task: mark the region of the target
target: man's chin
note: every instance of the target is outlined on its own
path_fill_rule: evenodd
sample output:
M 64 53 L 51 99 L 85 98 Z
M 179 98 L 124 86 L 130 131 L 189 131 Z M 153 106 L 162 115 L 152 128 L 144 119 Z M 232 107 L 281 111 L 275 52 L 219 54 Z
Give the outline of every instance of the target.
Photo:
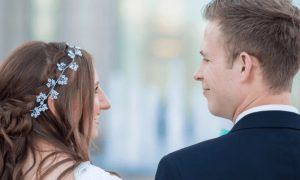
M 222 112 L 215 107 L 211 107 L 208 105 L 209 112 L 213 115 L 215 116 L 222 117 L 224 116 Z

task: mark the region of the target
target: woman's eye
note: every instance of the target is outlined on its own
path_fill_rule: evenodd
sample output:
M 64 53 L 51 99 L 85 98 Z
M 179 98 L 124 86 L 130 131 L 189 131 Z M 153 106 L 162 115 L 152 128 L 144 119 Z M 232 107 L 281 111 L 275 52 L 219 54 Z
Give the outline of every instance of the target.
M 99 88 L 100 87 L 96 86 L 95 91 L 95 93 L 98 93 L 99 92 Z

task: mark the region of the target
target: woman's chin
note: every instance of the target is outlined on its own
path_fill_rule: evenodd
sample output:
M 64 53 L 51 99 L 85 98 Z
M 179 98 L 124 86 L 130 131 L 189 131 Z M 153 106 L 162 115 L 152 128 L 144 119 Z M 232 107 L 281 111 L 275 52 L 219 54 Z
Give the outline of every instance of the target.
M 96 129 L 93 133 L 92 131 L 91 138 L 91 140 L 95 140 L 98 135 L 98 131 Z

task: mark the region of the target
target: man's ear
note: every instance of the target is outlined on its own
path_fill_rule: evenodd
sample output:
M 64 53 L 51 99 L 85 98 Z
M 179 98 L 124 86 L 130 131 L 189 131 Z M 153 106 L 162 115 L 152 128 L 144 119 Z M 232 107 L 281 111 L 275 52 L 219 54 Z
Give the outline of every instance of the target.
M 241 81 L 244 82 L 250 80 L 252 76 L 253 70 L 256 64 L 256 59 L 252 56 L 245 52 L 241 52 L 243 53 L 240 53 L 238 61 L 239 61 L 238 66 L 238 70 L 241 76 Z
M 50 111 L 51 111 L 56 117 L 57 113 L 54 103 L 54 101 L 50 96 L 47 100 L 48 106 Z

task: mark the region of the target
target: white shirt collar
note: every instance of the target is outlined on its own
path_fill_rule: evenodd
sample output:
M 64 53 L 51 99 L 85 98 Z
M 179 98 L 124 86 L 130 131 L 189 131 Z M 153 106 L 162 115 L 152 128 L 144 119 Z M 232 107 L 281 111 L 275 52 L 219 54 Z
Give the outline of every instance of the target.
M 270 104 L 272 105 L 264 105 L 251 108 L 245 111 L 238 115 L 238 117 L 236 119 L 235 124 L 240 120 L 247 115 L 255 112 L 264 111 L 270 111 L 274 110 L 279 111 L 286 111 L 295 113 L 299 114 L 299 113 L 298 109 L 292 106 L 288 105 L 274 104 Z

